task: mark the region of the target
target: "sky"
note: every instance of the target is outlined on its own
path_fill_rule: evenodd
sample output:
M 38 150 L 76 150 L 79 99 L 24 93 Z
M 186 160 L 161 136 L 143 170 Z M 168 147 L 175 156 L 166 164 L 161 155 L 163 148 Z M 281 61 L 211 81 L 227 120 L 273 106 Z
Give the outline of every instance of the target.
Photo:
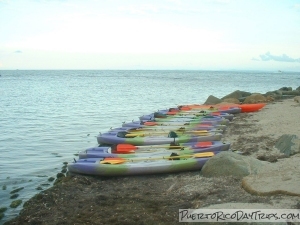
M 44 69 L 96 69 L 134 69 L 201 70 L 235 70 L 300 71 L 300 0 L 125 0 L 0 0 L 0 70 L 31 69 L 37 70 Z

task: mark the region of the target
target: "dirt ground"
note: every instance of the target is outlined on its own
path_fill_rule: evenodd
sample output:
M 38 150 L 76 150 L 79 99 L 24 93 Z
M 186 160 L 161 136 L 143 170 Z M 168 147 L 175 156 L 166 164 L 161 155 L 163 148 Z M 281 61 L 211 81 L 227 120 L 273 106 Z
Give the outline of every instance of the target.
M 55 185 L 47 190 L 43 191 L 25 203 L 24 207 L 19 216 L 10 221 L 6 222 L 5 225 L 64 225 L 109 224 L 136 224 L 140 225 L 153 224 L 179 224 L 178 219 L 178 210 L 183 209 L 204 207 L 214 204 L 234 202 L 257 203 L 271 203 L 283 197 L 281 195 L 273 196 L 258 196 L 252 195 L 243 190 L 240 185 L 242 181 L 233 177 L 210 178 L 202 177 L 198 171 L 190 172 L 170 174 L 124 177 L 102 178 L 100 177 L 69 174 L 69 175 L 56 181 Z M 270 148 L 274 145 L 275 141 L 269 137 L 260 137 L 259 140 L 246 136 L 249 129 L 254 133 L 256 128 L 254 124 L 247 123 L 247 117 L 252 116 L 249 114 L 239 114 L 227 128 L 224 139 L 227 140 L 231 135 L 236 137 L 232 143 L 232 149 L 243 151 L 246 154 L 251 154 L 259 148 Z M 261 156 L 261 160 L 272 161 L 276 161 L 276 157 Z M 295 208 L 300 207 L 295 204 Z

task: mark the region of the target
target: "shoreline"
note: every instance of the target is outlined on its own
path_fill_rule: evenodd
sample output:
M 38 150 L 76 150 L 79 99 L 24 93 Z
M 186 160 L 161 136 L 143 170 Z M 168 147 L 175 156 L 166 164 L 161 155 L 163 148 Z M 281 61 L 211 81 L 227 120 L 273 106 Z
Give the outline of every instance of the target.
M 58 180 L 54 186 L 38 194 L 25 203 L 18 217 L 4 223 L 5 225 L 20 224 L 132 224 L 178 224 L 178 208 L 192 208 L 226 206 L 245 208 L 252 204 L 256 206 L 279 208 L 300 208 L 300 196 L 294 196 L 282 193 L 275 193 L 268 195 L 250 193 L 241 186 L 245 179 L 232 176 L 222 177 L 209 177 L 203 176 L 197 171 L 172 174 L 167 174 L 127 177 L 120 177 L 104 178 L 80 175 L 68 176 Z M 286 134 L 293 134 L 300 137 L 300 128 L 297 124 L 300 110 L 299 104 L 292 99 L 285 99 L 269 103 L 260 112 L 238 114 L 230 124 L 224 134 L 223 140 L 231 142 L 231 149 L 239 150 L 245 153 L 248 158 L 259 159 L 269 165 L 268 169 L 263 171 L 266 175 L 280 169 L 291 169 L 300 165 L 300 158 L 298 154 L 285 158 L 274 146 L 280 136 Z M 288 181 L 293 180 L 293 176 L 299 174 L 288 174 L 292 178 Z M 253 179 L 254 175 L 250 175 L 247 179 Z

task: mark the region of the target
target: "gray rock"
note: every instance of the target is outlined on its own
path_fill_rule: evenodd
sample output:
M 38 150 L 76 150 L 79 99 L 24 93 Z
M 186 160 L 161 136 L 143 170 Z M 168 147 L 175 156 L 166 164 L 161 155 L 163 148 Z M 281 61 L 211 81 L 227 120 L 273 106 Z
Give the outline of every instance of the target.
M 300 163 L 299 165 L 300 155 L 297 154 L 288 158 L 284 158 L 275 163 L 274 163 L 267 167 L 264 167 L 259 173 L 255 175 L 251 175 L 247 176 L 242 179 L 242 188 L 253 195 L 265 196 L 284 195 L 296 196 L 300 196 L 300 172 Z
M 282 91 L 282 94 L 285 95 L 290 95 L 299 96 L 300 95 L 300 91 L 296 90 L 292 91 Z
M 234 98 L 227 98 L 222 100 L 224 101 L 222 102 L 232 103 L 236 104 L 240 104 L 240 101 L 238 99 Z
M 249 96 L 253 93 L 237 90 L 221 98 L 223 101 L 223 99 L 232 98 L 238 99 Z
M 253 103 L 267 102 L 265 101 L 267 101 L 266 97 L 262 96 L 264 95 L 258 94 L 253 94 L 247 97 L 246 98 L 244 101 L 244 103 L 251 103 L 249 104 Z
M 212 95 L 210 95 L 205 102 L 204 105 L 218 104 L 222 102 L 222 100 Z
M 265 97 L 269 96 L 274 97 L 272 98 L 279 100 L 277 99 L 281 99 L 282 95 L 282 91 L 277 90 L 275 91 L 270 91 L 265 93 L 264 95 Z
M 276 91 L 271 91 L 267 92 L 264 94 L 263 94 L 265 97 L 270 96 L 277 100 L 282 99 L 286 99 L 291 98 L 295 96 L 299 96 L 300 95 L 300 91 L 298 90 L 292 90 L 288 91 L 280 90 L 274 90 Z
M 292 91 L 292 87 L 283 87 L 278 90 L 285 91 Z
M 295 102 L 300 103 L 300 96 L 295 96 L 294 99 Z
M 280 90 L 275 90 L 274 93 L 278 95 L 282 95 L 282 91 Z
M 283 153 L 287 156 L 293 155 L 300 152 L 300 139 L 295 135 L 285 134 L 280 137 L 275 144 L 275 146 L 279 151 Z
M 226 151 L 218 154 L 207 161 L 200 172 L 203 176 L 208 177 L 232 176 L 241 178 L 247 176 L 251 174 L 257 174 L 264 166 L 269 165 L 269 162 L 264 162 L 249 156 L 244 156 L 230 151 Z

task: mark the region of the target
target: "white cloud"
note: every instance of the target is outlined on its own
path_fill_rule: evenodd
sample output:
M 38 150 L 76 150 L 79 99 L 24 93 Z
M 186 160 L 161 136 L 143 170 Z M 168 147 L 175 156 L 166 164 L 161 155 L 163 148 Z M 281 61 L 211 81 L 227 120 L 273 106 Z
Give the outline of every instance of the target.
M 264 61 L 269 61 L 274 60 L 272 61 L 287 62 L 298 62 L 298 63 L 300 62 L 300 58 L 293 58 L 285 54 L 279 55 L 273 55 L 269 52 L 268 52 L 264 54 L 261 54 L 260 57 L 263 62 Z

